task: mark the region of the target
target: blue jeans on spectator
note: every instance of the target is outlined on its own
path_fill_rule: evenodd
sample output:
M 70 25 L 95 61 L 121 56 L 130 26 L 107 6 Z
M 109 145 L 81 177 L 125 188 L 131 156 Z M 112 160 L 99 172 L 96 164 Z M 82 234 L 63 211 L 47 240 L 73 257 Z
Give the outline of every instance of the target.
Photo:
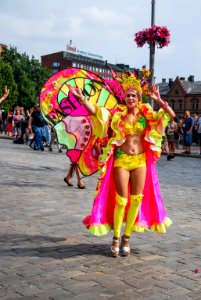
M 188 133 L 189 134 L 185 133 L 184 134 L 184 144 L 185 146 L 189 146 L 189 148 L 192 144 L 192 132 Z
M 43 152 L 44 148 L 42 140 L 42 133 L 43 127 L 38 127 L 34 125 L 32 127 L 35 134 L 34 143 L 34 147 L 35 151 L 37 149 L 41 149 Z
M 49 125 L 44 125 L 43 130 L 43 136 L 44 136 L 46 140 L 46 143 L 49 147 L 51 139 L 50 132 L 51 129 L 47 126 Z

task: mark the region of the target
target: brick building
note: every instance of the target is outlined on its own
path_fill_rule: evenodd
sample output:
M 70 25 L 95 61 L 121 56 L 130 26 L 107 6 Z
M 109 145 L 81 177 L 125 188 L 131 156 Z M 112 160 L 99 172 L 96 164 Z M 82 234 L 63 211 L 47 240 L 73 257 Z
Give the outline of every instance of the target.
M 167 82 L 166 79 L 162 79 L 162 82 L 158 84 L 160 90 L 161 98 L 169 103 L 169 104 L 173 109 L 178 117 L 179 117 L 183 116 L 185 111 L 188 110 L 192 113 L 195 112 L 199 114 L 200 116 L 201 112 L 201 81 L 195 81 L 193 75 L 190 75 L 187 79 L 187 80 L 183 77 L 177 77 L 174 81 L 170 78 Z
M 4 51 L 7 47 L 7 45 L 3 44 L 0 43 L 0 56 L 3 50 Z

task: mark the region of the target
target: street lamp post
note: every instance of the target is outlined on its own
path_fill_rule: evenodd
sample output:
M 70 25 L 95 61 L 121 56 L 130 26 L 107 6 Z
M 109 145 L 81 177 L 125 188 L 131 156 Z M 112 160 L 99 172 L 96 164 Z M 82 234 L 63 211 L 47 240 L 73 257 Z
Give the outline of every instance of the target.
M 150 55 L 149 68 L 151 72 L 151 85 L 153 85 L 155 80 L 154 79 L 154 68 L 155 52 L 155 42 L 151 42 L 153 43 L 150 43 Z M 155 23 L 155 0 L 151 0 L 151 25 L 152 27 Z M 149 101 L 152 107 L 153 107 L 153 100 L 151 99 L 149 99 Z

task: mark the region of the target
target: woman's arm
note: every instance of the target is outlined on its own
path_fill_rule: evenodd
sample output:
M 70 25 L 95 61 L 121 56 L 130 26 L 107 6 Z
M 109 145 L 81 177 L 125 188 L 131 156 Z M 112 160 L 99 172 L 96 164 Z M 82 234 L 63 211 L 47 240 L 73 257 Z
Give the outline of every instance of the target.
M 152 86 L 151 87 L 151 91 L 150 96 L 154 101 L 156 103 L 160 105 L 164 110 L 166 112 L 170 115 L 171 118 L 174 118 L 175 116 L 175 114 L 171 107 L 169 106 L 167 102 L 165 102 L 161 99 L 159 91 L 159 87 L 157 87 L 154 85 Z
M 6 85 L 4 91 L 4 95 L 0 98 L 0 103 L 4 101 L 2 100 L 4 100 L 8 97 L 9 93 L 9 88 L 8 90 Z
M 80 103 L 80 104 L 84 105 L 88 112 L 92 115 L 96 115 L 96 110 L 93 104 L 88 101 L 84 96 L 81 89 L 76 87 L 74 87 L 71 85 L 67 84 L 67 85 L 69 89 L 78 100 Z

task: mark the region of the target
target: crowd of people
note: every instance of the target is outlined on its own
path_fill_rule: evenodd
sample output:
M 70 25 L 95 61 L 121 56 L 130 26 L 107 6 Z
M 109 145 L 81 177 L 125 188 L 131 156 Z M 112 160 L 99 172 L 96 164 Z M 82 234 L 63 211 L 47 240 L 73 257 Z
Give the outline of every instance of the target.
M 39 150 L 44 151 L 44 147 L 48 147 L 49 151 L 53 151 L 53 143 L 56 143 L 58 152 L 62 153 L 62 146 L 57 142 L 56 133 L 53 127 L 50 126 L 44 119 L 40 111 L 40 106 L 37 105 L 25 111 L 23 107 L 16 106 L 13 111 L 11 110 L 5 111 L 0 105 L 0 133 L 3 133 L 10 137 L 14 137 L 14 143 L 27 144 L 35 150 Z M 163 138 L 162 152 L 166 152 L 168 161 L 174 158 L 175 150 L 179 148 L 180 145 L 185 151 L 182 153 L 191 154 L 191 146 L 195 145 L 200 147 L 200 156 L 201 154 L 201 117 L 199 117 L 197 113 L 190 114 L 190 111 L 187 110 L 184 116 L 179 119 L 175 117 L 170 120 L 166 128 L 164 137 Z
M 162 147 L 162 151 L 168 153 L 167 158 L 169 160 L 174 159 L 175 149 L 177 149 L 181 146 L 184 150 L 183 153 L 188 155 L 191 154 L 191 147 L 192 145 L 199 146 L 200 148 L 200 153 L 199 153 L 201 156 L 201 116 L 199 117 L 197 113 L 193 113 L 192 116 L 189 110 L 186 110 L 184 116 L 179 119 L 177 117 L 173 118 L 169 121 L 168 125 L 166 128 L 163 145 Z
M 54 131 L 50 125 L 46 122 L 41 113 L 39 103 L 35 106 L 25 111 L 23 107 L 16 106 L 12 112 L 12 110 L 4 111 L 0 106 L 0 132 L 10 137 L 13 137 L 13 142 L 20 144 L 27 144 L 35 150 L 39 150 L 44 151 L 44 147 L 48 147 L 50 151 L 54 150 L 52 146 L 56 141 L 58 149 L 58 152 L 62 152 L 62 146 L 57 143 L 56 135 Z
M 53 144 L 56 144 L 57 149 L 59 153 L 62 153 L 62 148 L 66 148 L 58 143 L 55 129 L 46 122 L 41 113 L 39 104 L 25 111 L 23 107 L 17 106 L 12 110 L 5 111 L 0 105 L 0 133 L 8 136 L 9 137 L 13 137 L 13 142 L 17 144 L 26 144 L 34 150 L 39 150 L 44 151 L 45 146 L 51 153 L 53 150 Z M 79 189 L 85 189 L 85 185 L 82 178 L 81 174 L 76 164 L 71 164 L 69 170 L 64 178 L 64 182 L 69 186 L 73 186 L 72 182 L 72 178 L 75 173 L 77 180 L 77 185 Z M 7 98 L 9 94 L 9 90 L 5 87 L 4 95 L 0 99 L 0 104 Z

